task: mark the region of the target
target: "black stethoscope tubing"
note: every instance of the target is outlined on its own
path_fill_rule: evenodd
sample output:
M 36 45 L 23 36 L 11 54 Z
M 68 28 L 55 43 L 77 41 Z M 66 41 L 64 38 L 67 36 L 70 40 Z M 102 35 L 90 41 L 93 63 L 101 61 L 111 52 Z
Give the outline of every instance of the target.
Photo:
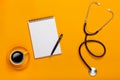
M 105 45 L 101 42 L 97 40 L 88 40 L 86 39 L 90 36 L 94 36 L 95 35 L 100 31 L 113 19 L 114 15 L 113 11 L 109 8 L 108 9 L 108 13 L 109 11 L 112 15 L 110 19 L 99 28 L 96 32 L 92 33 L 87 33 L 86 29 L 88 17 L 89 11 L 90 13 L 90 9 L 92 5 L 93 4 L 94 4 L 98 6 L 100 6 L 100 3 L 98 2 L 91 2 L 93 3 L 89 3 L 91 4 L 89 5 L 85 20 L 83 28 L 85 35 L 84 41 L 80 44 L 79 49 L 78 48 L 79 55 L 85 65 L 86 65 L 90 72 L 89 72 L 91 76 L 95 76 L 96 74 L 96 70 L 97 72 L 96 68 L 92 67 L 90 67 L 90 66 L 85 60 L 82 56 L 81 49 L 84 44 L 85 46 L 85 47 L 89 54 L 90 54 L 95 57 L 99 58 L 103 57 L 106 53 L 106 49 Z M 92 52 L 88 47 L 87 43 L 90 43 L 93 42 L 101 45 L 102 46 L 104 51 L 103 52 L 101 55 L 97 55 Z
M 86 31 L 86 27 L 87 23 L 84 23 L 84 29 L 85 37 L 84 42 L 81 43 L 79 47 L 79 51 L 78 49 L 79 53 L 79 55 L 82 60 L 86 66 L 87 66 L 90 71 L 91 69 L 91 68 L 87 62 L 86 62 L 82 56 L 81 49 L 84 43 L 86 49 L 88 52 L 90 54 L 95 57 L 103 57 L 105 55 L 106 51 L 105 45 L 101 42 L 96 40 L 87 40 L 87 37 L 90 36 L 96 35 L 99 31 L 94 32 L 96 33 L 88 34 Z M 101 55 L 96 55 L 90 51 L 90 50 L 87 45 L 87 43 L 92 43 L 90 42 L 95 42 L 99 44 L 103 47 L 104 51 Z

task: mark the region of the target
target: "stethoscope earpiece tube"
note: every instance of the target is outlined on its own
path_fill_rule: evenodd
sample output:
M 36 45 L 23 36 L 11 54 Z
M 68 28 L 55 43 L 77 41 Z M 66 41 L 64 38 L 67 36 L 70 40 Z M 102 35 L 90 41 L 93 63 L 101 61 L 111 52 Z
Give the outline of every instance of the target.
M 93 2 L 89 5 L 87 13 L 83 27 L 84 33 L 85 33 L 85 37 L 84 42 L 81 43 L 78 50 L 79 54 L 80 57 L 86 66 L 87 66 L 89 74 L 92 76 L 95 76 L 97 73 L 97 69 L 94 67 L 90 67 L 90 65 L 86 62 L 82 56 L 81 51 L 82 46 L 85 45 L 85 47 L 89 54 L 90 54 L 95 57 L 99 57 L 98 58 L 102 57 L 106 54 L 106 50 L 105 46 L 102 42 L 95 40 L 88 40 L 86 39 L 90 36 L 96 35 L 99 31 L 103 29 L 103 27 L 104 27 L 112 20 L 114 15 L 112 11 L 109 9 L 108 10 L 111 14 L 112 12 L 112 16 L 101 28 L 100 26 L 100 30 L 99 28 L 96 32 L 92 33 L 87 33 L 86 29 L 88 16 L 90 9 L 91 5 L 94 4 L 98 5 L 99 7 L 100 3 L 98 2 Z M 101 55 L 96 55 L 93 53 L 91 51 L 88 47 L 87 43 L 91 43 L 92 42 L 97 43 L 101 45 L 103 47 L 104 51 Z

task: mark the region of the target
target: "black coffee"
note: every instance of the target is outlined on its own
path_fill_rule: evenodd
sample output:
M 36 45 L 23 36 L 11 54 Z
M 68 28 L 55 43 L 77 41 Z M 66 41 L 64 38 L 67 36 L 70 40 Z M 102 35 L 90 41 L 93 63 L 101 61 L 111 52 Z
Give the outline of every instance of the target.
M 19 51 L 16 51 L 12 53 L 11 58 L 12 62 L 16 64 L 18 64 L 22 62 L 24 57 L 24 54 L 23 53 Z

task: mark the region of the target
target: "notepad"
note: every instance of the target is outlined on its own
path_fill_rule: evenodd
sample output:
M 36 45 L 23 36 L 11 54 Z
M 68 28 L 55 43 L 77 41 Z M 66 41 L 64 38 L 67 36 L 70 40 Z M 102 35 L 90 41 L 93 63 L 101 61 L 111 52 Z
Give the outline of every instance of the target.
M 58 36 L 56 25 L 56 22 L 54 17 L 50 17 L 46 18 L 33 20 L 30 20 L 28 23 L 30 33 L 33 49 L 35 58 L 40 58 L 44 57 L 51 56 L 51 53 L 59 37 Z M 60 54 L 61 54 L 61 48 L 59 43 L 57 47 L 55 50 L 53 55 Z

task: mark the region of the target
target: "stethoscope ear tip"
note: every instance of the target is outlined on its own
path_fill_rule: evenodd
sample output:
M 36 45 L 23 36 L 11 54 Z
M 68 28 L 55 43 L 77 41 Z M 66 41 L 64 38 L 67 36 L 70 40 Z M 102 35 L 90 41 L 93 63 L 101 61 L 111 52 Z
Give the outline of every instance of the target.
M 90 76 L 96 76 L 97 72 L 96 68 L 92 67 L 91 68 L 89 71 Z
M 102 4 L 99 2 L 97 2 L 97 5 L 100 6 Z
M 108 8 L 108 11 L 111 12 L 111 10 L 112 9 Z

